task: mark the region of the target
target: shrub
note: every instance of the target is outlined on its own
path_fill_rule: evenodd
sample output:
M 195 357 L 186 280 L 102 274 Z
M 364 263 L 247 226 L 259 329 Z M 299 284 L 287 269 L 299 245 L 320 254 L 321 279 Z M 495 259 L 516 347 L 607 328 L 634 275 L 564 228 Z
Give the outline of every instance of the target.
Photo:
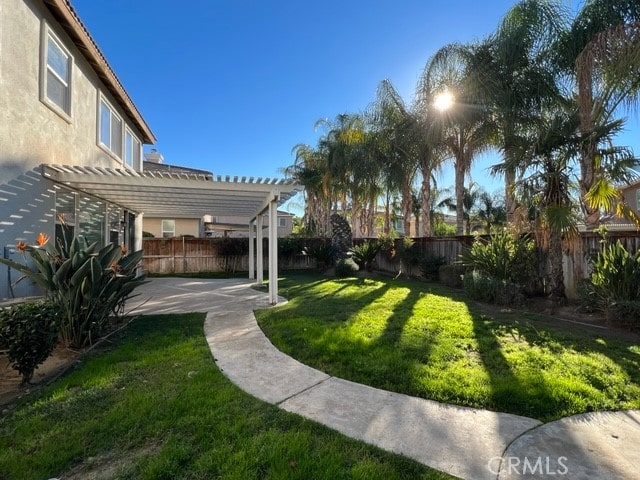
M 219 255 L 224 257 L 233 256 L 240 256 L 248 254 L 249 250 L 248 238 L 236 238 L 224 237 L 213 239 L 217 247 L 217 251 Z
M 418 260 L 418 264 L 423 277 L 427 280 L 437 281 L 439 278 L 439 273 L 440 267 L 445 264 L 445 257 L 439 256 L 429 254 L 423 257 Z
M 47 297 L 59 310 L 62 316 L 60 325 L 61 339 L 71 347 L 81 348 L 92 342 L 105 329 L 111 316 L 118 318 L 124 309 L 124 305 L 136 287 L 144 283 L 143 278 L 137 277 L 136 270 L 143 254 L 142 250 L 128 254 L 123 246 L 112 244 L 100 248 L 97 241 L 89 245 L 85 238 L 75 238 L 67 243 L 67 234 L 53 247 L 45 248 L 49 238 L 41 233 L 38 237 L 37 246 L 29 246 L 20 242 L 18 248 L 31 256 L 36 266 L 36 271 L 32 271 L 26 266 L 10 260 L 0 259 L 1 262 L 20 271 L 35 282 L 46 291 Z
M 622 327 L 633 331 L 640 332 L 640 300 L 630 300 L 628 301 L 619 301 L 609 306 L 607 312 L 607 319 L 614 325 Z
M 462 263 L 466 266 L 470 267 L 487 277 L 511 283 L 524 283 L 535 273 L 535 242 L 528 236 L 517 238 L 510 232 L 504 231 L 494 235 L 487 240 L 476 238 L 471 248 L 462 255 Z
M 618 240 L 615 244 L 604 244 L 601 251 L 592 259 L 592 272 L 590 278 L 581 284 L 579 292 L 583 307 L 593 310 L 603 310 L 607 312 L 607 316 L 613 323 L 634 329 L 640 328 L 640 303 L 638 299 L 640 295 L 640 250 L 635 255 L 628 252 Z
M 142 234 L 143 238 L 155 238 L 155 237 L 152 233 L 147 231 L 143 231 Z
M 359 245 L 354 246 L 351 250 L 352 258 L 361 270 L 372 271 L 376 257 L 382 246 L 378 241 L 372 240 L 374 241 L 366 241 Z
M 36 368 L 49 357 L 58 341 L 61 316 L 58 307 L 50 302 L 33 302 L 15 305 L 0 311 L 0 344 L 6 345 L 9 360 L 13 369 L 17 370 L 21 375 L 23 384 L 28 383 L 31 379 Z
M 280 258 L 284 258 L 291 257 L 295 255 L 302 254 L 304 247 L 304 239 L 300 238 L 292 237 L 286 237 L 278 239 L 278 254 Z
M 393 260 L 396 255 L 396 245 L 395 240 L 397 239 L 397 235 L 387 234 L 380 234 L 377 241 L 380 246 L 380 250 L 389 260 Z
M 335 268 L 335 272 L 337 277 L 345 277 L 354 276 L 358 272 L 359 268 L 355 261 L 349 257 L 344 259 L 340 259 L 336 264 Z
M 628 252 L 618 240 L 615 244 L 604 244 L 601 250 L 592 261 L 592 267 L 591 282 L 595 289 L 596 294 L 600 302 L 604 302 L 604 306 L 615 302 L 637 300 L 640 296 L 640 250 L 634 256 Z
M 460 264 L 452 264 L 450 265 L 442 265 L 438 271 L 439 281 L 443 284 L 453 288 L 463 288 L 463 276 L 466 272 L 466 268 Z
M 249 243 L 248 238 L 237 238 L 224 237 L 212 239 L 217 248 L 217 252 L 220 258 L 219 262 L 223 271 L 230 273 L 235 273 L 241 267 L 242 261 L 242 257 L 248 254 L 249 248 Z
M 329 243 L 322 245 L 318 245 L 308 246 L 304 248 L 303 253 L 311 257 L 316 261 L 316 267 L 319 269 L 324 269 L 332 265 L 335 252 L 335 248 Z
M 457 232 L 455 225 L 450 225 L 443 222 L 436 222 L 432 229 L 432 235 L 437 237 L 452 236 L 456 236 Z
M 486 303 L 492 303 L 500 305 L 521 305 L 524 301 L 524 296 L 519 285 L 507 281 L 485 276 L 477 271 L 474 271 L 464 274 L 463 282 L 465 293 L 471 298 L 478 301 Z

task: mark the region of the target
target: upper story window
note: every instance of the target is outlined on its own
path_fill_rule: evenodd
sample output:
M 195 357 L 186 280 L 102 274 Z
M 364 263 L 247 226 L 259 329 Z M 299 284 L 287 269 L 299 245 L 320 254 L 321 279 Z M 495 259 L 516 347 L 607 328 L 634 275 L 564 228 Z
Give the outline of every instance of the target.
M 640 189 L 639 187 L 636 191 L 636 208 L 639 213 L 640 213 Z
M 125 133 L 125 155 L 124 159 L 126 165 L 136 170 L 139 170 L 141 166 L 140 164 L 141 152 L 141 142 L 127 129 Z
M 123 146 L 123 123 L 121 118 L 116 114 L 114 109 L 108 104 L 104 98 L 100 97 L 99 104 L 99 120 L 98 137 L 99 144 L 107 149 L 119 158 L 122 158 Z
M 278 227 L 286 227 L 287 225 L 287 219 L 284 217 L 279 217 L 278 220 Z
M 71 114 L 72 72 L 73 58 L 63 44 L 45 24 L 43 29 L 41 87 L 41 100 L 55 111 L 68 120 L 70 119 Z

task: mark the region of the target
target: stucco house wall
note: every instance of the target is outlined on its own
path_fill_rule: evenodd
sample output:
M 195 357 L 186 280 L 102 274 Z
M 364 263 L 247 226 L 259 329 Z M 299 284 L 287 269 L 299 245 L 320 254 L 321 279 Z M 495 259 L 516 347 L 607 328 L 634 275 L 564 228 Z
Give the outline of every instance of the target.
M 124 161 L 98 145 L 98 107 L 101 94 L 139 141 L 143 136 L 133 122 L 128 121 L 126 114 L 69 37 L 40 0 L 3 0 L 0 5 L 0 108 L 3 120 L 0 124 L 0 162 L 3 180 L 14 178 L 42 163 L 110 167 L 122 167 Z M 47 28 L 60 41 L 73 57 L 71 72 L 71 115 L 65 118 L 41 100 L 42 71 L 41 66 L 43 35 Z
M 202 224 L 201 220 L 197 218 L 170 218 L 168 217 L 164 220 L 173 220 L 175 223 L 175 232 L 174 236 L 178 237 L 185 235 L 197 237 L 201 237 Z M 146 217 L 145 216 L 143 220 L 143 230 L 150 233 L 157 238 L 163 238 L 162 225 L 163 218 Z
M 56 201 L 76 194 L 42 177 L 38 167 L 42 164 L 56 164 L 99 167 L 124 168 L 125 131 L 137 139 L 137 161 L 133 168 L 142 170 L 142 143 L 153 143 L 155 139 L 137 112 L 125 93 L 118 99 L 115 92 L 125 92 L 101 54 L 90 63 L 91 55 L 84 53 L 76 46 L 84 41 L 99 52 L 67 0 L 55 0 L 46 4 L 41 0 L 0 0 L 0 255 L 6 256 L 6 247 L 22 241 L 32 244 L 38 233 L 43 232 L 53 239 L 59 222 Z M 68 114 L 47 99 L 44 80 L 47 73 L 45 54 L 48 37 L 53 38 L 68 56 L 70 95 Z M 99 107 L 101 97 L 122 122 L 122 156 L 115 155 L 99 142 Z M 103 209 L 101 226 L 96 226 L 105 241 L 109 236 L 108 218 L 113 206 L 96 199 L 90 199 L 93 208 Z M 6 298 L 9 292 L 6 272 L 0 267 L 0 298 Z M 76 203 L 79 207 L 88 200 L 85 196 Z M 59 23 L 65 18 L 66 25 Z
M 623 193 L 624 199 L 627 205 L 632 208 L 637 215 L 640 215 L 640 182 L 636 182 L 623 189 Z

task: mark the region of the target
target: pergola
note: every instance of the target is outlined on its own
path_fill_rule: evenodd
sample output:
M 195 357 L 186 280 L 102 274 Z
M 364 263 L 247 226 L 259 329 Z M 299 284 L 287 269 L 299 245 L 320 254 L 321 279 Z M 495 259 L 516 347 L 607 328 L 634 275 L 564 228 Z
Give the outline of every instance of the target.
M 138 214 L 136 221 L 136 237 L 141 239 L 142 227 L 142 216 L 172 216 L 200 218 L 205 215 L 222 216 L 240 216 L 249 218 L 249 277 L 261 284 L 263 280 L 263 228 L 268 226 L 268 264 L 269 302 L 276 305 L 278 299 L 277 208 L 301 190 L 301 186 L 289 180 L 255 177 L 225 177 L 194 173 L 146 171 L 142 173 L 127 169 L 42 164 L 41 170 L 44 177 L 56 183 L 94 196 Z M 263 215 L 267 211 L 267 225 L 263 225 Z

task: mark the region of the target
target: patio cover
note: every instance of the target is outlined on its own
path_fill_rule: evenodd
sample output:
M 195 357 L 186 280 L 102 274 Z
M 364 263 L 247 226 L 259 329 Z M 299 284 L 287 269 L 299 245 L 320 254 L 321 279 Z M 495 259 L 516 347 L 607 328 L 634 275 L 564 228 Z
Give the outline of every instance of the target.
M 250 236 L 249 278 L 262 282 L 263 263 L 262 250 L 262 214 L 268 210 L 269 244 L 269 287 L 270 303 L 277 304 L 277 208 L 301 190 L 301 186 L 289 180 L 255 177 L 225 177 L 201 174 L 166 172 L 139 172 L 127 169 L 43 164 L 41 170 L 44 177 L 72 189 L 87 193 L 142 215 L 178 218 L 199 218 L 205 215 L 222 216 L 243 216 L 249 218 Z M 257 252 L 254 252 L 254 239 L 257 235 Z

